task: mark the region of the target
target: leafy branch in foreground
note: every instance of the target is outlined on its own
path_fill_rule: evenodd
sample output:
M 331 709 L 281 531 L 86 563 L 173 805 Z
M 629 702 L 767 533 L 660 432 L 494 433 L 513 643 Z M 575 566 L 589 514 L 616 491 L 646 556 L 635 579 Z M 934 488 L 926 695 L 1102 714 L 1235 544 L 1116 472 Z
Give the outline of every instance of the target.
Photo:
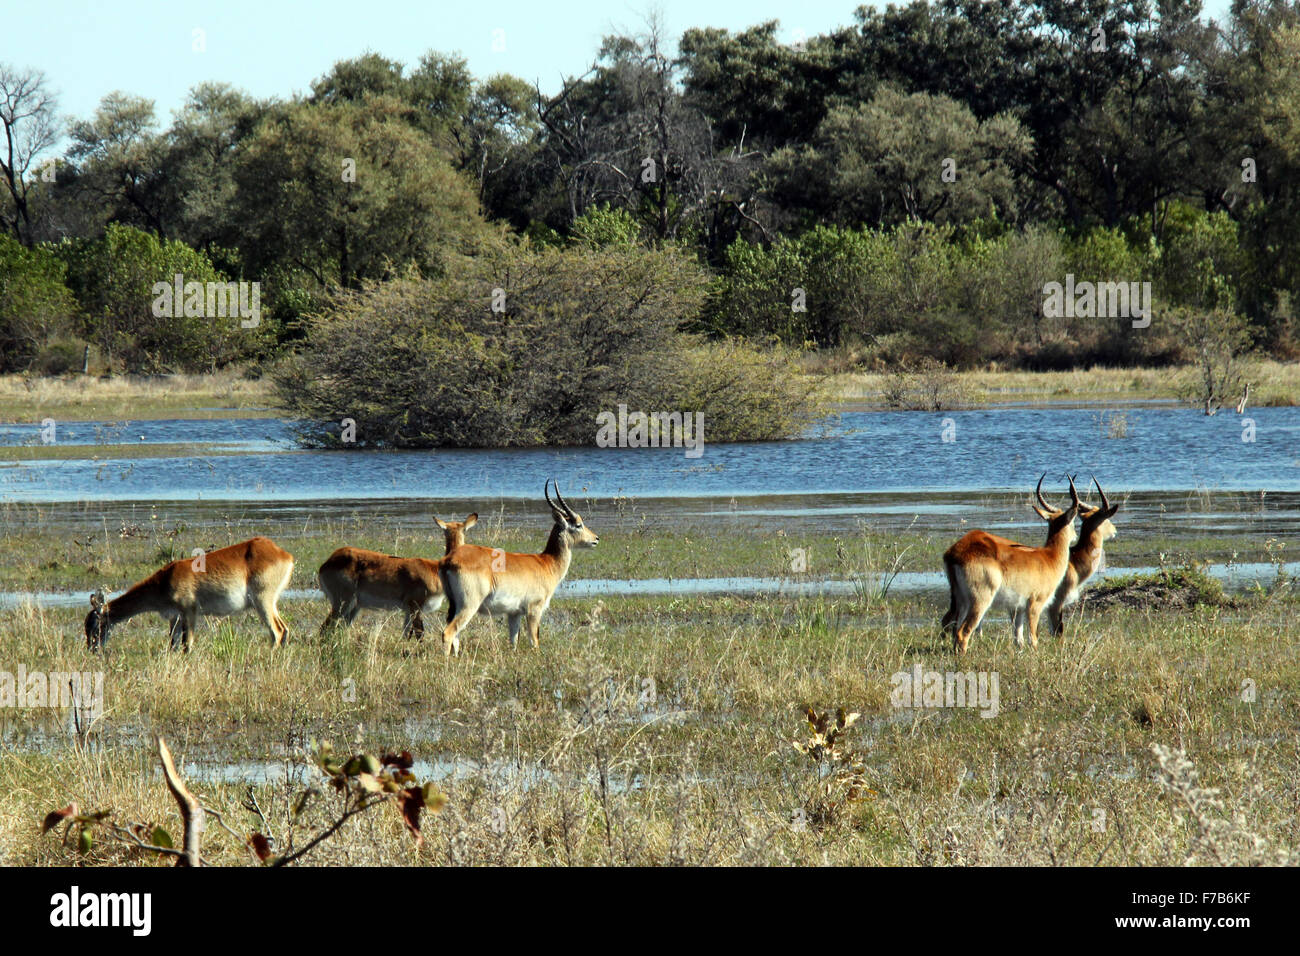
M 877 792 L 866 786 L 865 768 L 860 757 L 845 745 L 847 730 L 861 717 L 859 713 L 848 713 L 841 707 L 833 713 L 826 711 L 819 714 L 813 707 L 805 705 L 802 712 L 806 715 L 809 736 L 806 741 L 792 741 L 793 747 L 812 761 L 819 771 L 816 789 L 805 805 L 804 814 L 809 824 L 820 829 L 833 824 L 847 807 L 875 796 Z
M 157 737 L 157 749 L 166 784 L 180 810 L 183 826 L 183 844 L 178 850 L 169 831 L 160 825 L 141 821 L 114 822 L 111 808 L 83 814 L 75 801 L 46 815 L 42 824 L 42 834 L 62 826 L 65 847 L 75 830 L 78 854 L 86 858 L 95 846 L 96 833 L 132 852 L 175 858 L 177 867 L 206 865 L 199 849 L 206 816 L 210 817 L 249 851 L 251 858 L 267 866 L 285 866 L 302 858 L 339 831 L 347 821 L 382 804 L 393 804 L 418 847 L 422 844 L 421 817 L 424 810 L 437 814 L 446 804 L 448 798 L 431 783 L 421 785 L 411 771 L 415 758 L 408 752 L 377 757 L 366 752 L 343 759 L 335 755 L 328 742 L 312 746 L 312 759 L 342 800 L 331 821 L 299 848 L 291 843 L 276 855 L 272 838 L 261 832 L 241 833 L 227 825 L 221 813 L 203 805 L 185 784 L 162 737 Z M 314 784 L 303 791 L 294 802 L 293 815 L 299 817 L 319 790 Z M 250 793 L 251 808 L 266 822 Z

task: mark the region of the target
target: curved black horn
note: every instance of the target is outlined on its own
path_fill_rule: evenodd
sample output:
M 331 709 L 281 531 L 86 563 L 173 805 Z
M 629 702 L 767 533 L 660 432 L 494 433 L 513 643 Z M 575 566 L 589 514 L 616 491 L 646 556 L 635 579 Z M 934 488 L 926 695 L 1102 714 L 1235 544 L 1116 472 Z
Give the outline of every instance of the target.
M 1108 500 L 1102 488 L 1094 475 L 1093 480 L 1099 494 L 1101 502 L 1101 506 L 1103 510 L 1109 511 L 1110 508 Z
M 1074 507 L 1077 509 L 1080 505 L 1080 501 L 1077 490 L 1075 486 L 1073 476 L 1067 474 L 1067 479 L 1069 483 L 1071 495 Z
M 573 510 L 567 505 L 560 492 L 558 485 L 558 481 L 555 482 L 557 500 L 571 518 L 574 514 Z
M 550 483 L 555 479 L 548 478 L 544 484 L 544 494 L 548 503 L 552 510 L 559 511 L 561 510 L 557 504 L 550 498 L 549 489 Z M 557 494 L 558 492 L 558 483 L 557 485 Z
M 1047 473 L 1043 473 L 1038 482 L 1035 493 L 1038 501 L 1041 507 L 1048 511 L 1060 511 L 1061 509 L 1049 504 L 1043 497 L 1041 493 L 1041 485 Z

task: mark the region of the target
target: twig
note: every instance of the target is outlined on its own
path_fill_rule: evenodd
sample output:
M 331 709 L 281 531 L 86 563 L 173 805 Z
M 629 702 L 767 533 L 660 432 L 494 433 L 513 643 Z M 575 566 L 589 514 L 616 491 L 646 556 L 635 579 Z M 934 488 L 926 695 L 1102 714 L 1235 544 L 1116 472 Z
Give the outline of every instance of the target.
M 156 738 L 159 755 L 167 785 L 179 807 L 184 826 L 183 849 L 183 861 L 177 864 L 195 867 L 202 865 L 200 855 L 200 843 L 204 819 L 204 808 L 188 789 L 176 769 L 170 752 L 162 736 Z
M 387 801 L 387 796 L 383 796 L 368 801 L 364 799 L 354 807 L 345 811 L 338 819 L 299 850 L 276 858 L 269 865 L 275 867 L 285 866 L 304 856 L 316 846 L 337 832 L 343 825 L 350 818 L 367 810 L 376 805 Z

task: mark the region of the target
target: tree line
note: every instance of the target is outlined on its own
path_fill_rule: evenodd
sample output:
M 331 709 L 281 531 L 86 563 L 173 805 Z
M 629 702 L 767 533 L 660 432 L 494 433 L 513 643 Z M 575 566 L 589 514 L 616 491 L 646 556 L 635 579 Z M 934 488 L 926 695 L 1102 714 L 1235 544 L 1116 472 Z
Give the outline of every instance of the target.
M 549 93 L 511 74 L 475 78 L 461 57 L 432 51 L 410 66 L 371 53 L 338 63 L 293 100 L 258 100 L 227 84 L 200 84 L 166 126 L 148 100 L 121 91 L 106 94 L 94 114 L 61 127 L 48 83 L 39 71 L 0 64 L 0 179 L 0 336 L 6 369 L 63 370 L 87 341 L 114 367 L 135 370 L 199 369 L 301 353 L 325 318 L 386 282 L 483 280 L 475 301 L 508 282 L 482 273 L 506 242 L 518 257 L 556 254 L 571 269 L 596 268 L 592 248 L 613 248 L 657 271 L 667 250 L 693 266 L 680 281 L 676 330 L 718 342 L 732 336 L 804 349 L 847 349 L 856 362 L 1047 367 L 1187 361 L 1196 351 L 1195 330 L 1229 325 L 1234 340 L 1288 359 L 1300 354 L 1291 304 L 1300 280 L 1300 5 L 1292 0 L 1235 0 L 1223 23 L 1204 19 L 1197 0 L 943 0 L 857 9 L 844 27 L 797 42 L 772 21 L 743 30 L 691 29 L 673 39 L 651 18 L 642 31 L 605 38 L 588 70 Z M 149 286 L 177 271 L 190 278 L 259 281 L 267 320 L 252 331 L 158 318 L 149 312 Z M 1157 321 L 1140 332 L 1123 320 L 1045 317 L 1043 287 L 1068 275 L 1091 281 L 1151 282 Z

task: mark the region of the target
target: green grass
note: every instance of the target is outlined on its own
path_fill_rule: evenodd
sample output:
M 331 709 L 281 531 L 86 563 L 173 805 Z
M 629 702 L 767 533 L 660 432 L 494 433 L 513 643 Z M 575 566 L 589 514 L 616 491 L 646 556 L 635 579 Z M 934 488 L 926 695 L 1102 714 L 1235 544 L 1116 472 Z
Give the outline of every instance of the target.
M 127 587 L 169 561 L 189 555 L 195 547 L 211 550 L 260 534 L 270 536 L 296 557 L 292 588 L 316 588 L 315 571 L 334 549 L 346 544 L 396 554 L 441 557 L 444 536 L 429 519 L 422 528 L 364 515 L 327 514 L 306 520 L 212 516 L 200 527 L 177 518 L 163 505 L 142 504 L 138 518 L 109 521 L 92 516 L 69 523 L 62 510 L 24 505 L 0 507 L 0 532 L 8 543 L 9 557 L 0 561 L 0 590 L 68 591 L 107 585 L 112 590 Z M 644 525 L 608 530 L 591 517 L 601 536 L 599 548 L 577 552 L 569 573 L 572 580 L 753 576 L 802 578 L 872 576 L 897 570 L 935 570 L 948 536 L 905 534 L 864 529 L 837 534 L 788 534 L 779 527 L 725 532 L 704 525 L 676 528 Z M 468 535 L 468 541 L 514 551 L 539 551 L 545 543 L 546 528 L 505 528 L 499 517 L 485 514 Z M 805 571 L 796 571 L 791 549 L 803 549 Z
M 1102 601 L 1113 595 L 1127 597 L 1136 602 L 1140 602 L 1149 596 L 1154 599 L 1173 593 L 1194 604 L 1212 607 L 1227 606 L 1233 603 L 1226 594 L 1222 583 L 1208 574 L 1201 564 L 1192 564 L 1173 568 L 1163 568 L 1155 572 L 1120 575 L 1111 577 L 1096 586 L 1092 597 Z
M 36 461 L 43 460 L 107 460 L 174 457 L 197 458 L 244 453 L 238 450 L 202 443 L 115 443 L 84 445 L 36 444 L 12 446 L 0 446 L 0 462 Z
M 1300 681 L 1290 624 L 1295 604 L 1271 606 L 1243 620 L 1206 608 L 1175 617 L 1127 611 L 1086 616 L 1065 645 L 1046 639 L 1035 652 L 1014 652 L 1003 622 L 989 622 L 958 668 L 998 673 L 1000 710 L 991 720 L 964 709 L 902 710 L 891 705 L 892 674 L 913 668 L 953 670 L 953 660 L 931 622 L 909 622 L 907 604 L 721 597 L 556 602 L 544 623 L 542 648 L 510 650 L 501 625 L 477 620 L 466 633 L 462 657 L 447 661 L 435 642 L 405 643 L 394 616 L 365 618 L 349 633 L 319 642 L 310 629 L 312 603 L 285 606 L 297 640 L 277 653 L 251 616 L 201 629 L 192 655 L 169 653 L 158 621 L 131 622 L 115 632 L 109 654 L 91 657 L 75 639 L 80 613 L 16 610 L 0 616 L 0 660 L 47 671 L 104 668 L 107 714 L 80 749 L 55 734 L 31 737 L 46 716 L 27 711 L 6 715 L 10 754 L 0 765 L 0 859 L 7 863 L 69 863 L 76 853 L 35 828 L 42 815 L 71 801 L 179 830 L 177 814 L 153 768 L 150 734 L 163 733 L 183 763 L 211 767 L 253 757 L 301 764 L 308 739 L 329 739 L 339 751 L 401 749 L 460 771 L 439 781 L 450 801 L 417 850 L 387 810 L 350 823 L 312 862 L 715 864 L 1180 864 L 1214 851 L 1246 863 L 1296 845 L 1300 779 L 1294 729 L 1300 708 L 1286 689 Z M 845 802 L 828 774 L 791 745 L 807 737 L 803 704 L 862 713 L 845 739 L 868 793 L 860 802 Z M 1151 744 L 1183 747 L 1224 803 L 1204 833 L 1157 775 Z M 190 784 L 238 830 L 262 829 L 239 784 L 198 776 Z M 272 829 L 285 840 L 295 786 L 265 781 L 254 788 Z M 213 862 L 238 863 L 248 856 L 229 836 L 214 831 L 205 847 Z M 328 794 L 295 824 L 305 833 L 329 818 Z M 133 862 L 124 851 L 101 846 L 90 862 Z M 1260 835 L 1266 850 L 1247 849 L 1244 831 Z M 1246 679 L 1259 689 L 1252 701 L 1242 699 Z M 1093 829 L 1097 809 L 1106 813 L 1106 829 Z

